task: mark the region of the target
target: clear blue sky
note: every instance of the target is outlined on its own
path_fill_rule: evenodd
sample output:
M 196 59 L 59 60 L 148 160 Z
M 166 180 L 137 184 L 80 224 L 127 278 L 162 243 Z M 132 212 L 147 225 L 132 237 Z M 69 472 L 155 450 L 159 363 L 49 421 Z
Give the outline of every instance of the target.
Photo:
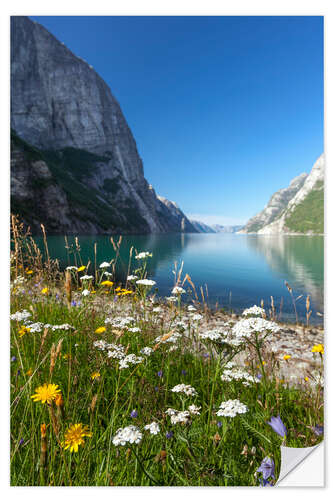
M 30 16 L 43 25 L 77 55 L 86 60 L 104 79 L 119 102 L 137 143 L 138 149 L 144 163 L 145 176 L 159 194 L 177 202 L 186 214 L 195 214 L 204 221 L 241 224 L 261 209 L 275 191 L 288 185 L 292 178 L 303 172 L 309 172 L 313 163 L 323 151 L 323 17 L 108 17 Z

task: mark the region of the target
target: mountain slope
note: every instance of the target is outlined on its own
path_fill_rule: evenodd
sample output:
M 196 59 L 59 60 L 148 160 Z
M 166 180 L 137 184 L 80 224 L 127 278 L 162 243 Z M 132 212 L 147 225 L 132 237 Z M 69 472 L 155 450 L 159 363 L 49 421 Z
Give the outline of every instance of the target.
M 65 210 L 68 218 L 59 218 L 58 223 L 53 225 L 52 231 L 74 233 L 79 229 L 89 233 L 139 233 L 180 231 L 179 225 L 165 205 L 161 208 L 161 203 L 144 177 L 142 160 L 139 156 L 135 141 L 118 104 L 107 85 L 87 63 L 75 55 L 44 28 L 26 17 L 11 16 L 11 127 L 15 132 L 15 138 L 12 142 L 12 175 L 15 179 L 12 193 L 12 207 L 22 208 L 22 200 L 35 200 L 36 193 L 31 184 L 28 173 L 34 169 L 25 148 L 17 144 L 20 139 L 29 147 L 36 149 L 52 174 L 52 182 L 58 186 L 59 196 L 60 211 Z M 45 220 L 49 221 L 50 213 L 46 213 L 45 194 L 40 187 L 37 198 L 44 203 L 31 203 L 25 217 L 29 217 L 35 229 Z M 184 230 L 196 232 L 184 214 L 185 221 Z M 22 181 L 17 183 L 19 170 Z
M 268 203 L 263 210 L 249 220 L 245 226 L 240 232 L 243 233 L 252 233 L 258 232 L 263 228 L 278 218 L 286 208 L 289 202 L 304 184 L 307 177 L 307 173 L 303 173 L 292 180 L 288 187 L 281 189 L 272 195 Z
M 325 161 L 323 153 L 314 164 L 310 173 L 306 179 L 303 185 L 289 202 L 287 206 L 279 218 L 272 223 L 259 230 L 259 234 L 292 233 L 317 234 L 323 234 L 324 230 L 324 177 Z

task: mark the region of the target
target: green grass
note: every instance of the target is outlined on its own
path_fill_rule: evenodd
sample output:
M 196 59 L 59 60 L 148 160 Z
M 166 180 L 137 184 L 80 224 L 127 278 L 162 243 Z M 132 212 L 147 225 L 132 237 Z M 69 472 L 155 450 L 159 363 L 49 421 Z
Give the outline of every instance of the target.
M 143 347 L 156 345 L 154 339 L 175 329 L 175 324 L 189 313 L 179 304 L 162 304 L 163 313 L 155 314 L 152 305 L 141 289 L 133 287 L 130 295 L 118 296 L 114 285 L 108 294 L 104 294 L 104 287 L 95 284 L 96 293 L 83 298 L 77 289 L 75 297 L 81 304 L 67 306 L 62 277 L 56 281 L 40 267 L 32 275 L 25 274 L 26 282 L 12 285 L 11 312 L 29 310 L 32 321 L 53 324 L 69 323 L 75 329 L 32 333 L 19 337 L 21 323 L 11 320 L 11 339 L 10 356 L 16 358 L 11 363 L 11 485 L 126 485 L 220 486 L 259 485 L 255 473 L 264 457 L 270 456 L 274 458 L 278 478 L 281 439 L 266 423 L 273 416 L 280 415 L 288 431 L 286 445 L 294 447 L 312 446 L 320 441 L 310 427 L 323 422 L 322 390 L 305 384 L 294 387 L 276 381 L 273 361 L 262 367 L 262 381 L 245 386 L 239 381 L 221 381 L 225 362 L 235 354 L 232 348 L 199 339 L 197 324 L 192 322 L 186 334 L 183 330 L 175 351 L 169 352 L 170 344 L 162 344 L 139 364 L 120 370 L 118 360 L 110 358 L 92 344 L 99 339 L 123 345 L 129 353 L 139 355 Z M 57 439 L 47 405 L 33 402 L 30 396 L 45 382 L 58 384 L 64 399 L 64 417 L 58 420 L 60 431 Z M 81 422 L 89 427 L 93 437 L 87 437 L 77 453 L 71 453 L 60 445 L 68 425 Z M 116 447 L 111 441 L 118 429 L 132 424 L 140 428 L 143 438 L 140 444 Z M 106 332 L 96 335 L 95 330 L 104 324 L 105 318 L 133 316 L 141 332 L 135 333 L 106 325 Z M 170 407 L 182 411 L 191 404 L 201 407 L 200 415 L 192 417 L 190 423 L 172 425 L 165 411 Z M 216 416 L 220 403 L 229 399 L 238 399 L 248 407 L 247 413 L 232 418 Z M 41 439 L 40 426 L 47 423 L 47 466 L 43 469 L 40 459 Z M 197 396 L 187 398 L 170 390 L 179 383 L 189 384 L 197 390 Z M 254 373 L 258 373 L 259 353 L 247 351 L 245 368 Z M 160 433 L 155 436 L 142 429 L 153 421 L 160 423 Z M 13 278 L 26 267 L 17 268 L 15 258 L 12 262 Z M 58 346 L 59 352 L 52 372 L 51 363 L 52 353 Z M 138 411 L 137 419 L 130 418 L 133 409 Z M 92 380 L 91 374 L 100 372 L 100 378 Z M 174 436 L 168 440 L 165 434 L 171 430 Z M 73 288 L 78 279 L 73 273 Z M 41 293 L 48 286 L 48 294 Z
M 291 214 L 290 216 L 286 218 L 285 225 L 291 230 L 295 232 L 304 233 L 310 232 L 318 234 L 324 234 L 324 195 L 323 182 L 318 181 L 314 188 L 300 204 L 296 206 L 295 210 Z

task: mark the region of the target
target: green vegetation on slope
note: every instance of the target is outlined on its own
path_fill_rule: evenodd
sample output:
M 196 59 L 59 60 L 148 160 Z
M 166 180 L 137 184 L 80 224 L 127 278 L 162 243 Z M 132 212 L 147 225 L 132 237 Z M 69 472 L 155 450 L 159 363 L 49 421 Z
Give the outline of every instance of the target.
M 323 183 L 322 181 L 318 181 L 314 188 L 300 204 L 295 209 L 290 216 L 286 218 L 285 225 L 291 230 L 295 232 L 304 233 L 311 232 L 319 234 L 324 233 L 324 196 Z

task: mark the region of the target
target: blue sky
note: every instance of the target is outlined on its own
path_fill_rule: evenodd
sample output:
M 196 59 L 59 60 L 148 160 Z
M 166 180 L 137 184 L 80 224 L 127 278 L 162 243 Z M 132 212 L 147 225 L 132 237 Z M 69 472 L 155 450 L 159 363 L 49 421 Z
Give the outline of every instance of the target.
M 288 185 L 293 178 L 303 172 L 309 172 L 314 162 L 323 151 L 323 17 L 112 17 L 30 16 L 43 25 L 77 55 L 86 60 L 104 79 L 117 99 L 136 140 L 139 153 L 143 160 L 146 177 L 158 193 L 178 203 L 185 213 L 207 222 L 230 224 L 244 223 L 250 217 L 261 210 L 275 191 Z

